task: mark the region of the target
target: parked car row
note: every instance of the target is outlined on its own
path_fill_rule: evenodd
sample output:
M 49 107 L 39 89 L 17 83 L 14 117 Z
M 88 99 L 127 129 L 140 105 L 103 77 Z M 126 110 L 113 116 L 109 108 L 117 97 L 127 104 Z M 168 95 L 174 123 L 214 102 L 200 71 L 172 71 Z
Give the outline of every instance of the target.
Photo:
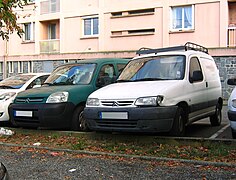
M 128 62 L 128 59 L 116 59 L 111 58 L 107 59 L 101 59 L 81 60 L 77 63 L 61 65 L 55 69 L 44 83 L 44 85 L 40 88 L 35 88 L 19 93 L 12 104 L 9 107 L 10 118 L 13 125 L 24 127 L 43 127 L 78 130 L 87 130 L 87 127 L 84 122 L 83 115 L 83 110 L 85 106 L 88 95 L 99 88 L 100 88 L 115 81 L 117 77 Z
M 40 88 L 31 88 L 38 85 L 32 85 L 28 88 L 29 83 L 24 86 L 25 91 L 14 93 L 3 94 L 0 99 L 6 101 L 11 98 L 8 109 L 11 123 L 15 126 L 24 127 L 44 127 L 87 131 L 88 130 L 102 131 L 155 132 L 166 132 L 175 136 L 183 136 L 187 125 L 204 118 L 209 117 L 209 123 L 213 126 L 220 126 L 222 118 L 222 109 L 223 103 L 219 73 L 213 58 L 208 53 L 208 49 L 202 46 L 189 42 L 184 45 L 166 48 L 154 49 L 141 49 L 136 53 L 139 55 L 131 60 L 123 59 L 104 58 L 100 59 L 81 60 L 77 63 L 67 64 L 62 65 L 56 68 L 46 80 Z M 229 101 L 229 119 L 231 120 L 232 132 L 234 139 L 236 130 L 234 121 L 236 112 L 236 106 L 232 96 Z M 0 83 L 0 87 L 4 88 L 8 86 L 4 84 L 5 80 Z

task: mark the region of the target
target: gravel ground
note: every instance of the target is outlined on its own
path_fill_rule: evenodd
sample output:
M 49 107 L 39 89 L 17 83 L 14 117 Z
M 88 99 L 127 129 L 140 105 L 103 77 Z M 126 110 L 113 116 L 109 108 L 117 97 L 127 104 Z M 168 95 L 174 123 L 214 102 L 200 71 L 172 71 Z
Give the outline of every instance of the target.
M 236 167 L 224 167 L 212 166 L 194 163 L 184 163 L 173 161 L 148 160 L 143 160 L 131 158 L 117 157 L 110 157 L 102 155 L 100 156 L 83 155 L 74 153 L 68 153 L 39 149 L 0 146 L 0 161 L 2 161 L 7 168 L 11 179 L 16 180 L 34 180 L 38 179 L 43 180 L 75 180 L 79 179 L 86 180 L 125 180 L 123 179 L 137 180 L 141 179 L 146 180 L 153 179 L 158 180 L 169 179 L 167 180 L 184 179 L 189 179 L 187 180 L 196 179 L 203 180 L 216 179 L 223 180 L 227 179 L 236 180 Z

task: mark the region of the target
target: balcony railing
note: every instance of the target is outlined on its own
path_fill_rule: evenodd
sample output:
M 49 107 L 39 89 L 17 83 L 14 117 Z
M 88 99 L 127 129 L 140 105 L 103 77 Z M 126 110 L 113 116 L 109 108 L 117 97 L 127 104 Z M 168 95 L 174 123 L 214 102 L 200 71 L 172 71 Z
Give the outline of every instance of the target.
M 52 39 L 54 40 L 44 40 L 40 41 L 40 53 L 59 53 L 60 51 L 60 40 L 56 39 Z
M 236 47 L 236 27 L 228 27 L 228 42 L 227 46 L 230 47 Z
M 55 13 L 60 11 L 60 0 L 48 0 L 46 1 L 42 1 L 40 4 L 41 10 L 40 14 L 44 14 Z

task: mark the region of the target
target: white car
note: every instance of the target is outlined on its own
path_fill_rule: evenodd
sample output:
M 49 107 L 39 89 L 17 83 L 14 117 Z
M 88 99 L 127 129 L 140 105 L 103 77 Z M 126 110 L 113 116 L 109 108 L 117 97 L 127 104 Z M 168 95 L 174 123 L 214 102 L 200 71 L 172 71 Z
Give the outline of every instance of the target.
M 49 73 L 29 73 L 25 74 L 19 74 L 5 79 L 0 82 L 0 121 L 9 121 L 8 107 L 13 101 L 19 92 L 32 88 L 39 87 L 42 85 L 49 75 Z
M 232 136 L 235 140 L 236 138 L 236 87 L 235 87 L 232 92 L 228 100 L 228 119 L 230 120 L 230 124 L 232 133 Z M 236 78 L 234 79 L 228 79 L 227 84 L 230 85 L 236 85 Z
M 208 53 L 207 48 L 193 43 L 187 43 L 183 46 L 178 46 L 166 48 L 154 49 L 142 49 L 136 53 L 140 54 L 129 62 L 120 75 L 116 83 L 104 87 L 90 94 L 87 100 L 86 107 L 83 114 L 89 129 L 97 131 L 118 131 L 141 132 L 169 132 L 169 134 L 176 136 L 183 136 L 185 132 L 185 127 L 190 124 L 198 120 L 208 117 L 212 126 L 220 126 L 222 118 L 221 114 L 223 101 L 219 72 L 213 58 Z

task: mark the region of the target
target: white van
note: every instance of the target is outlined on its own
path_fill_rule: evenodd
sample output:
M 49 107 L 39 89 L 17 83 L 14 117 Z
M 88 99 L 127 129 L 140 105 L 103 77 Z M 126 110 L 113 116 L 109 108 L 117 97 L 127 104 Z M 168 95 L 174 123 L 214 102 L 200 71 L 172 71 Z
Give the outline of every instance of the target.
M 84 114 L 88 126 L 91 130 L 102 131 L 150 132 L 168 132 L 172 135 L 183 136 L 185 132 L 185 128 L 188 124 L 206 117 L 210 117 L 210 122 L 212 126 L 217 126 L 221 124 L 221 112 L 223 103 L 219 73 L 213 58 L 208 53 L 208 49 L 202 46 L 188 42 L 185 45 L 158 49 L 141 49 L 136 53 L 140 55 L 132 59 L 122 72 L 115 84 L 109 85 L 94 92 L 88 97 Z

